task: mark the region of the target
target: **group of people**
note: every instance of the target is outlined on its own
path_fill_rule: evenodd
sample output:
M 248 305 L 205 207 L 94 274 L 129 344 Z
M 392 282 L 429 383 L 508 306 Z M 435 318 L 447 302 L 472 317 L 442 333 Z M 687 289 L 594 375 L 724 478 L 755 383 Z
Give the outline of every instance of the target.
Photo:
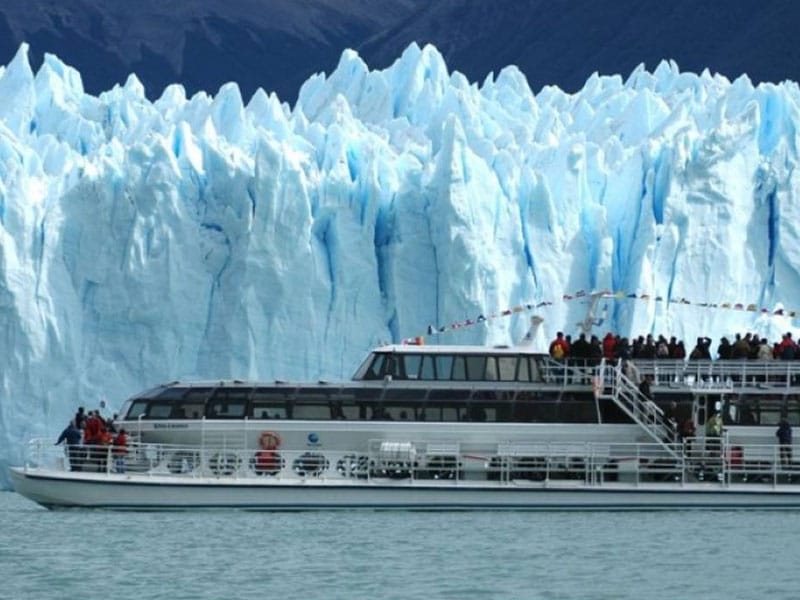
M 84 407 L 79 407 L 74 417 L 62 432 L 55 443 L 57 445 L 64 443 L 71 471 L 106 471 L 109 449 L 114 459 L 114 470 L 118 473 L 124 473 L 128 442 L 127 433 L 124 428 L 117 429 L 113 418 L 104 420 L 99 410 L 90 411 L 86 413 Z
M 662 334 L 656 337 L 651 334 L 639 336 L 632 341 L 625 337 L 608 332 L 602 340 L 593 334 L 588 340 L 586 333 L 581 333 L 575 341 L 571 336 L 558 332 L 549 347 L 550 356 L 558 360 L 568 359 L 580 359 L 599 362 L 603 358 L 609 361 L 619 359 L 670 359 L 709 360 L 713 358 L 711 351 L 712 338 L 700 336 L 688 356 L 684 342 L 673 336 L 668 339 Z M 767 339 L 754 333 L 735 334 L 733 343 L 726 337 L 722 337 L 716 351 L 716 358 L 723 360 L 750 359 L 757 360 L 791 360 L 800 359 L 800 347 L 793 338 L 792 332 L 784 333 L 780 342 L 770 343 Z

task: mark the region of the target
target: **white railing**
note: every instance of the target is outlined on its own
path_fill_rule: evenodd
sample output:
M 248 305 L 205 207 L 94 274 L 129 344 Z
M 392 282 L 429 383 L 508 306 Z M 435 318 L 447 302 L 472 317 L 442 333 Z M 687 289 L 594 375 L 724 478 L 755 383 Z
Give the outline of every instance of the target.
M 68 454 L 48 440 L 33 440 L 29 446 L 26 467 L 73 472 L 78 476 L 195 478 L 271 480 L 347 480 L 353 483 L 376 481 L 418 482 L 442 484 L 512 485 L 551 484 L 599 486 L 620 482 L 632 484 L 687 484 L 700 482 L 718 485 L 761 483 L 775 486 L 800 482 L 800 463 L 792 462 L 793 449 L 770 445 L 734 445 L 723 439 L 692 438 L 673 444 L 591 443 L 506 442 L 497 444 L 492 453 L 475 453 L 456 442 L 424 442 L 373 440 L 363 449 L 351 451 L 318 449 L 265 451 L 251 448 L 184 446 L 157 444 L 130 445 L 124 457 L 114 455 L 113 448 L 77 446 Z

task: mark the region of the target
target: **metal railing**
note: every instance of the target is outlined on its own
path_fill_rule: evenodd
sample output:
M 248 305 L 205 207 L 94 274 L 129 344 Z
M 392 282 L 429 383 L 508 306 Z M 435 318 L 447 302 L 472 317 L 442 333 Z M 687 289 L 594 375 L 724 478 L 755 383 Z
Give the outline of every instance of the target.
M 111 447 L 72 446 L 67 452 L 53 446 L 49 440 L 34 440 L 29 444 L 26 468 L 72 472 L 78 477 L 137 478 L 179 478 L 248 479 L 265 483 L 272 480 L 345 480 L 355 484 L 372 481 L 406 483 L 425 482 L 438 485 L 468 483 L 472 485 L 555 485 L 606 486 L 616 484 L 702 484 L 724 486 L 736 484 L 767 484 L 775 486 L 800 482 L 800 462 L 793 461 L 794 449 L 786 446 L 730 444 L 726 438 L 690 438 L 671 444 L 567 442 L 501 442 L 490 452 L 475 452 L 456 442 L 425 442 L 374 440 L 359 450 L 347 451 L 322 449 L 265 451 L 260 449 L 156 444 L 132 444 L 124 456 L 116 455 Z

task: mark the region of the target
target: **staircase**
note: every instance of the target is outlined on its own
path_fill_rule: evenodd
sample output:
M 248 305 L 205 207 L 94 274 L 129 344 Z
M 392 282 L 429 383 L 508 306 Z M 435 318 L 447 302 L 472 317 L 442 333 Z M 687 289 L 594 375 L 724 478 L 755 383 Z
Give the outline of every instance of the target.
M 613 401 L 619 408 L 667 451 L 671 457 L 678 459 L 682 458 L 682 453 L 680 445 L 676 443 L 674 427 L 666 417 L 659 406 L 640 392 L 638 386 L 622 372 L 622 360 L 616 365 L 608 365 L 604 358 L 599 366 L 595 388 L 598 399 L 607 399 Z

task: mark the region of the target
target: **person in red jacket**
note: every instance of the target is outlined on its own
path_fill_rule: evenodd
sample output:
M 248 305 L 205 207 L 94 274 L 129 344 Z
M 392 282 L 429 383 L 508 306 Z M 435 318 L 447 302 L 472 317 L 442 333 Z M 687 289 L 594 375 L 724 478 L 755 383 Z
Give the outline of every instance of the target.
M 84 444 L 86 447 L 86 464 L 88 470 L 96 470 L 99 463 L 100 453 L 97 446 L 100 444 L 101 427 L 99 418 L 96 417 L 94 411 L 90 411 L 86 419 L 83 432 Z

